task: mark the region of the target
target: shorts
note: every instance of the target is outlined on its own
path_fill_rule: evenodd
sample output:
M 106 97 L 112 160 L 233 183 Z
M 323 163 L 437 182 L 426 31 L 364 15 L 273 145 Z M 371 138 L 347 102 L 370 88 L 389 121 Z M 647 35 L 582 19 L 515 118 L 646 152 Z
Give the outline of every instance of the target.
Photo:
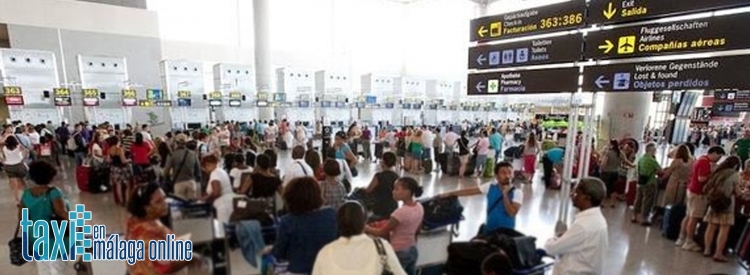
M 460 162 L 462 164 L 467 164 L 469 160 L 470 156 L 470 154 L 466 154 L 466 155 L 459 156 Z
M 422 159 L 422 150 L 415 150 L 410 153 L 411 157 L 415 159 L 420 160 Z
M 689 191 L 688 192 L 687 197 L 687 201 L 688 217 L 702 219 L 705 215 L 708 207 L 705 199 L 703 195 L 695 194 Z
M 26 177 L 28 173 L 28 169 L 25 163 L 23 162 L 17 164 L 11 165 L 4 165 L 3 168 L 8 178 L 24 178 Z

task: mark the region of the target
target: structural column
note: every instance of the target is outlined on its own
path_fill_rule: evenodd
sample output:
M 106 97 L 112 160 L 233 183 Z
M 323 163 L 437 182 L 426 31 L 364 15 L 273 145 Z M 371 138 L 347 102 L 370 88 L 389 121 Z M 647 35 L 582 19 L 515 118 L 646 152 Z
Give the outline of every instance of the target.
M 258 92 L 264 93 L 268 94 L 268 100 L 271 101 L 273 97 L 271 87 L 273 81 L 274 75 L 271 56 L 270 29 L 270 0 L 253 0 L 253 15 L 255 62 L 256 86 Z M 264 120 L 274 119 L 274 114 L 273 107 L 260 108 L 258 113 L 259 119 Z
M 604 94 L 604 105 L 601 119 L 602 123 L 599 135 L 607 140 L 612 139 L 620 139 L 626 137 L 631 137 L 637 140 L 641 140 L 649 117 L 652 98 L 652 92 L 613 92 Z

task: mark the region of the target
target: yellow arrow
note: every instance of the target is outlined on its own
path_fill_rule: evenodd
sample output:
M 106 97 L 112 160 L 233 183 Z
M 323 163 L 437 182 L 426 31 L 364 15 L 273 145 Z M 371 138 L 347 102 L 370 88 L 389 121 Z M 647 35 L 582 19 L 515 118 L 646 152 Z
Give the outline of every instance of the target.
M 601 50 L 603 50 L 605 54 L 609 53 L 614 47 L 614 44 L 609 40 L 605 40 L 605 44 L 599 46 L 598 48 Z
M 483 24 L 479 29 L 478 31 L 478 35 L 481 37 L 485 37 L 485 35 L 486 35 L 488 31 Z
M 610 19 L 616 14 L 617 10 L 616 8 L 613 8 L 613 4 L 610 2 L 608 5 L 608 9 L 603 11 L 603 15 L 609 20 Z

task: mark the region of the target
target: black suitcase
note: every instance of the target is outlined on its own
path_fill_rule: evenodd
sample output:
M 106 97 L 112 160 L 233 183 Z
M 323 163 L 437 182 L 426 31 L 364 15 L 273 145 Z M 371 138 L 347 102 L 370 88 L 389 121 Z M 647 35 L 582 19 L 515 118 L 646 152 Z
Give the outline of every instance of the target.
M 383 143 L 375 143 L 375 147 L 374 152 L 375 158 L 381 158 L 383 153 Z
M 433 163 L 431 159 L 423 159 L 421 162 L 422 167 L 424 171 L 424 173 L 429 174 L 433 171 Z
M 677 240 L 679 236 L 681 228 L 681 224 L 686 214 L 686 206 L 683 204 L 677 204 L 675 205 L 667 205 L 665 208 L 664 215 L 661 227 L 662 235 L 666 238 L 670 240 Z
M 499 252 L 499 248 L 484 242 L 453 242 L 448 247 L 448 258 L 443 270 L 448 275 L 482 275 L 481 266 L 484 259 L 491 254 Z
M 460 164 L 460 157 L 456 154 L 452 154 L 452 157 L 446 157 L 447 163 L 441 163 L 441 168 L 443 173 L 452 176 L 457 176 L 459 172 Z M 463 176 L 471 176 L 474 172 L 475 169 L 476 155 L 472 155 L 469 160 L 466 166 L 465 175 Z

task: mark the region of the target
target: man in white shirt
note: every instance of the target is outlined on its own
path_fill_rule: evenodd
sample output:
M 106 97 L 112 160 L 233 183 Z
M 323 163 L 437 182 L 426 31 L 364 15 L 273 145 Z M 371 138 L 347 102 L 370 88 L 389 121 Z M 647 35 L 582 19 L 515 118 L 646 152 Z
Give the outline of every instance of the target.
M 428 127 L 424 127 L 422 130 L 421 142 L 423 147 L 423 151 L 422 158 L 425 159 L 432 159 L 433 139 L 433 135 L 431 131 Z
M 453 131 L 449 131 L 444 135 L 443 139 L 445 146 L 445 152 L 451 154 L 453 153 L 455 148 L 456 142 L 460 137 L 460 136 Z
M 556 266 L 556 274 L 570 275 L 587 274 L 604 274 L 604 258 L 608 249 L 608 227 L 606 221 L 601 212 L 600 205 L 606 194 L 606 188 L 603 182 L 596 178 L 583 178 L 577 185 L 571 197 L 574 206 L 581 211 L 575 215 L 572 225 L 569 230 L 556 233 L 556 237 L 547 241 L 544 248 L 549 255 L 560 256 L 560 262 Z
M 40 135 L 32 125 L 27 125 L 26 128 L 25 133 L 28 137 L 31 145 L 33 147 L 40 144 Z
M 301 146 L 295 146 L 292 151 L 292 161 L 287 167 L 284 171 L 283 186 L 286 186 L 292 179 L 300 177 L 315 177 L 313 169 L 303 160 L 305 153 L 305 149 Z
M 152 137 L 149 131 L 149 126 L 146 124 L 141 125 L 141 127 L 142 129 L 140 133 L 142 134 L 144 140 L 147 141 L 151 141 L 152 139 Z
M 302 123 L 303 122 L 298 122 L 295 124 L 297 124 L 296 128 L 294 132 L 295 142 L 294 146 L 305 146 L 307 142 L 307 130 Z

